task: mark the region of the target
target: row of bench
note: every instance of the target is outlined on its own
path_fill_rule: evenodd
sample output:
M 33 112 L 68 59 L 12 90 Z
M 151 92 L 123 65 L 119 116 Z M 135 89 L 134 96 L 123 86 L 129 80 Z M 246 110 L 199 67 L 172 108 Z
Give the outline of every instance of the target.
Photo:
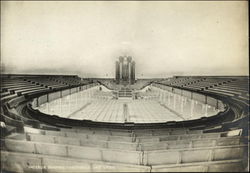
M 26 108 L 25 98 L 19 98 L 10 102 L 11 107 L 8 107 L 1 111 L 1 118 L 10 125 L 14 127 L 23 127 L 22 132 L 18 130 L 13 132 L 1 140 L 1 166 L 4 171 L 23 172 L 70 172 L 121 171 L 131 171 L 152 172 L 165 171 L 169 172 L 176 171 L 244 171 L 247 160 L 247 148 L 245 138 L 241 136 L 241 130 L 219 131 L 215 131 L 212 133 L 207 133 L 209 126 L 202 126 L 200 130 L 190 130 L 190 128 L 159 128 L 157 127 L 149 129 L 123 129 L 92 127 L 72 127 L 71 129 L 58 127 L 52 125 L 48 125 L 33 119 L 25 110 Z M 232 112 L 237 113 L 241 110 L 239 108 Z
M 249 83 L 249 78 L 247 77 L 234 77 L 230 78 L 226 77 L 176 77 L 160 81 L 160 83 L 170 85 L 168 86 L 180 87 L 197 90 L 203 90 L 229 96 L 248 96 L 248 101 L 249 99 L 249 93 L 248 95 L 249 89 L 248 87 Z M 247 99 L 247 97 L 244 98 Z
M 118 163 L 123 163 L 137 165 L 164 165 L 171 164 L 190 163 L 210 161 L 226 160 L 235 159 L 241 159 L 247 146 L 244 145 L 219 146 L 196 148 L 186 148 L 158 150 L 149 150 L 137 151 L 118 149 L 113 149 L 97 147 L 78 146 L 74 145 L 57 144 L 45 142 L 38 142 L 19 140 L 5 139 L 1 140 L 2 144 L 6 149 L 8 151 L 38 154 L 57 156 L 71 158 L 78 158 L 85 159 Z
M 31 93 L 45 92 L 48 91 L 55 89 L 61 89 L 69 87 L 77 86 L 87 84 L 90 82 L 87 80 L 80 80 L 82 79 L 76 76 L 56 76 L 31 75 L 33 76 L 27 75 L 16 75 L 11 76 L 7 75 L 2 75 L 1 78 L 1 102 L 14 98 L 17 96 L 23 95 Z
M 112 172 L 190 172 L 220 172 L 222 169 L 226 172 L 239 172 L 243 170 L 242 161 L 241 159 L 231 160 L 224 160 L 207 162 L 189 163 L 176 164 L 162 165 L 151 166 L 137 165 L 126 164 L 120 163 L 116 163 L 101 161 L 96 161 L 87 159 L 67 158 L 63 157 L 53 156 L 38 154 L 34 155 L 34 154 L 14 152 L 8 152 L 4 151 L 1 153 L 2 159 L 2 169 L 11 171 L 16 172 L 37 173 L 41 173 L 48 172 L 46 173 L 65 172 L 105 172 L 103 171 Z

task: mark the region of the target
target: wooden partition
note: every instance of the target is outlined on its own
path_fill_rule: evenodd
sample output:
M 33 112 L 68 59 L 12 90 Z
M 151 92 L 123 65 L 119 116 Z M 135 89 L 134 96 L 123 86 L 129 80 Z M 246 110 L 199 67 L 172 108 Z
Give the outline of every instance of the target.
M 197 92 L 190 91 L 183 89 L 171 87 L 160 84 L 156 84 L 154 83 L 151 85 L 173 93 L 176 94 L 184 96 L 190 99 L 193 99 L 202 103 L 210 105 L 218 109 L 219 107 L 221 109 L 219 110 L 224 110 L 224 104 L 219 100 L 214 98 L 200 93 L 195 93 Z M 220 103 L 220 107 L 218 106 L 219 102 Z
M 214 98 L 208 96 L 207 99 L 207 104 L 213 106 L 217 108 L 217 104 L 218 100 Z
M 78 92 L 78 88 L 71 88 L 70 90 L 71 94 Z
M 63 172 L 150 172 L 150 167 L 148 166 L 135 165 L 119 163 L 111 162 L 98 161 L 86 159 L 66 158 L 54 156 L 33 154 L 25 153 L 12 152 L 2 151 L 1 154 L 2 163 L 4 163 L 2 169 L 5 170 L 16 172 L 44 173 L 44 172 L 48 173 Z
M 51 93 L 50 93 L 40 96 L 39 97 L 34 99 L 34 101 L 33 101 L 36 106 L 40 106 L 40 105 L 50 101 L 52 101 L 59 98 L 75 93 L 85 89 L 87 89 L 93 86 L 96 86 L 92 84 L 90 85 L 88 85 L 77 87 L 72 88 L 59 91 Z M 35 100 L 36 99 L 38 100 Z
M 195 93 L 194 92 L 192 97 L 193 99 L 203 103 L 206 104 L 207 102 L 206 103 L 207 96 L 201 94 Z
M 70 89 L 65 89 L 67 90 L 62 90 L 61 93 L 62 97 L 66 96 L 70 94 Z
M 179 95 L 182 95 L 182 90 L 177 88 L 173 88 L 172 92 Z
M 113 150 L 107 149 L 78 146 L 68 145 L 54 144 L 48 143 L 20 141 L 16 140 L 5 139 L 4 142 L 6 147 L 8 151 L 18 152 L 31 153 L 47 155 L 59 156 L 64 157 L 71 158 L 86 159 L 100 161 L 112 162 L 119 163 L 124 163 L 137 165 L 141 165 L 142 163 L 142 152 L 138 151 L 127 151 L 119 150 L 111 149 Z
M 171 150 L 149 151 L 144 151 L 144 157 L 143 161 L 144 161 L 143 165 L 157 165 L 178 164 L 187 163 L 204 162 L 226 160 L 241 159 L 243 155 L 243 153 L 247 146 L 243 145 L 237 145 L 235 146 L 211 147 L 205 148 L 185 149 Z
M 60 98 L 61 94 L 59 90 L 58 92 L 55 92 L 48 94 L 48 100 L 49 102 L 54 100 Z
M 39 97 L 38 98 L 38 105 L 36 106 L 40 106 L 40 105 L 45 103 L 48 102 L 48 95 L 47 94 Z
M 184 90 L 182 91 L 182 95 L 188 98 L 191 98 L 192 96 L 192 92 Z
M 189 163 L 184 164 L 166 165 L 152 166 L 152 172 L 221 172 L 223 169 L 223 172 L 243 172 L 242 160 L 241 159 L 237 159 L 238 160 L 215 161 L 211 162 L 207 162 Z

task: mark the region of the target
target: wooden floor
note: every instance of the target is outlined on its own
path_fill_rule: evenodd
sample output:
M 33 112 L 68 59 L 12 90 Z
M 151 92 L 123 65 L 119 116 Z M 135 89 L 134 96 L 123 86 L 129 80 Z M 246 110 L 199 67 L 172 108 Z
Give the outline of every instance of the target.
M 73 119 L 81 120 L 85 119 L 89 120 L 105 122 L 111 122 L 122 123 L 126 122 L 145 123 L 151 123 L 171 121 L 180 121 L 185 120 L 196 119 L 205 116 L 211 116 L 216 114 L 220 111 L 213 107 L 194 100 L 189 99 L 183 96 L 171 93 L 166 93 L 163 100 L 161 95 L 159 100 L 158 93 L 153 91 L 144 93 L 144 97 L 139 99 L 125 98 L 114 99 L 111 91 L 103 89 L 102 91 L 99 91 L 97 87 L 90 90 L 86 90 L 66 96 L 44 104 L 40 105 L 38 108 L 40 111 L 45 113 Z

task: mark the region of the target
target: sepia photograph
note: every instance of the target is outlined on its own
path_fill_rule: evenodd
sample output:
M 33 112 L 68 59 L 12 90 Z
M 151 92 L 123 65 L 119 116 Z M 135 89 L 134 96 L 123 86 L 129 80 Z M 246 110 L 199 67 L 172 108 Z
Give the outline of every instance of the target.
M 95 172 L 249 172 L 249 34 L 248 1 L 146 1 L 11 1 L 1 1 L 1 18 L 0 99 L 1 117 L 0 121 L 1 133 L 1 173 L 72 173 Z

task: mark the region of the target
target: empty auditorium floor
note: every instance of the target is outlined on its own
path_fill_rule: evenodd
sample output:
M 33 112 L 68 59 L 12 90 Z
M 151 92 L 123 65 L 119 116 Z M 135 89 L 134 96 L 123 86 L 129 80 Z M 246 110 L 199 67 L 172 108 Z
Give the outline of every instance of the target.
M 62 117 L 80 120 L 84 119 L 89 120 L 105 122 L 109 122 L 122 123 L 126 122 L 145 123 L 153 123 L 171 121 L 179 121 L 191 119 L 196 119 L 205 116 L 211 116 L 216 114 L 220 111 L 213 107 L 196 101 L 173 95 L 167 97 L 161 101 L 154 99 L 141 99 L 133 100 L 132 98 L 114 99 L 111 92 L 94 90 L 96 91 L 86 92 L 86 91 L 77 93 L 61 98 L 52 101 L 41 105 L 38 108 L 41 112 Z

